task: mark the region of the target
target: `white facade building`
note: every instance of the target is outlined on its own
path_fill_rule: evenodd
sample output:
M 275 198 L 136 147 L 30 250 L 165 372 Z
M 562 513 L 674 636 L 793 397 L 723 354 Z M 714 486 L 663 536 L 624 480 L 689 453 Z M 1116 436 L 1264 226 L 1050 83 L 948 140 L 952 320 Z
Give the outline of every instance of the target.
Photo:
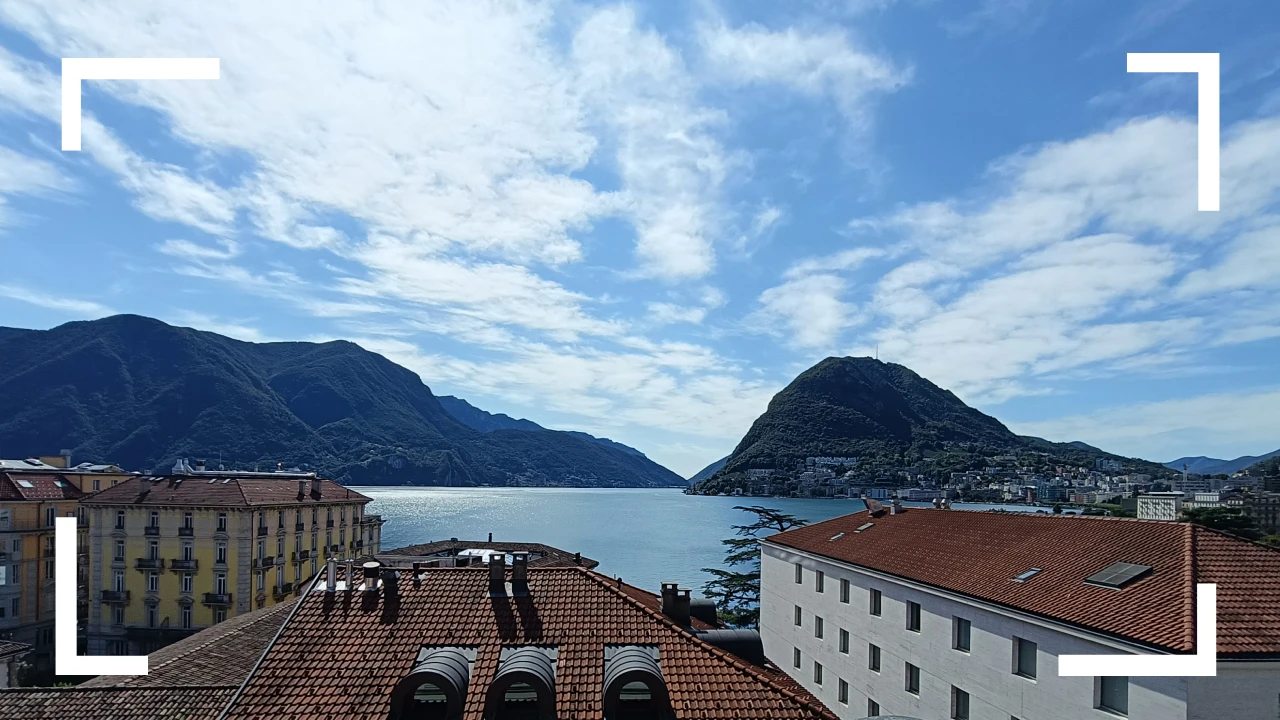
M 1154 492 L 1137 496 L 1137 514 L 1139 519 L 1151 520 L 1176 521 L 1180 519 L 1184 495 L 1180 492 Z
M 761 629 L 766 655 L 843 719 L 892 714 L 924 719 L 1039 720 L 1228 720 L 1280 718 L 1280 638 L 1271 656 L 1257 661 L 1220 659 L 1217 678 L 1106 678 L 1058 676 L 1058 656 L 1065 654 L 1115 654 L 1160 652 L 1148 645 L 1060 619 L 977 598 L 961 588 L 994 587 L 981 564 L 972 566 L 972 576 L 954 575 L 951 589 L 826 555 L 812 530 L 830 525 L 831 542 L 859 542 L 857 527 L 873 520 L 868 536 L 895 522 L 894 515 L 876 519 L 862 513 L 804 528 L 810 539 L 800 547 L 784 544 L 787 533 L 762 542 Z M 891 564 L 925 567 L 950 550 L 946 545 L 924 550 L 916 527 Z M 998 580 L 1034 593 L 1047 590 L 1033 574 L 1022 583 L 1000 571 Z M 1160 606 L 1151 606 L 1152 622 L 1183 623 Z M 1135 521 L 1076 518 L 1036 518 L 1040 522 L 1077 523 Z M 987 553 L 1020 552 L 1013 537 L 1007 546 L 991 545 Z M 1068 564 L 1077 547 L 1048 548 Z M 911 509 L 909 513 L 985 515 L 960 511 Z M 1280 551 L 1268 571 L 1280 578 Z M 1107 592 L 1134 592 L 1140 583 L 1133 580 L 1134 587 Z

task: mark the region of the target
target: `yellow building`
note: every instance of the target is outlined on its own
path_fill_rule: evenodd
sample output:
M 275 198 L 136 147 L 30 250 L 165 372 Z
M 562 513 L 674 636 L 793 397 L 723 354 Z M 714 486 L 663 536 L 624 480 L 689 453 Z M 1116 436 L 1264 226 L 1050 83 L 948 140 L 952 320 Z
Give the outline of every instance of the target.
M 27 661 L 40 680 L 52 670 L 54 626 L 54 519 L 59 516 L 76 516 L 81 492 L 75 485 L 54 472 L 52 468 L 37 461 L 0 460 L 0 640 L 30 644 L 32 649 Z
M 382 518 L 362 512 L 370 498 L 312 473 L 203 471 L 191 469 L 180 461 L 173 474 L 132 478 L 84 498 L 82 505 L 89 523 L 89 604 L 87 632 L 89 654 L 145 654 L 168 643 L 236 615 L 291 599 L 323 565 L 326 557 L 359 558 L 380 552 Z

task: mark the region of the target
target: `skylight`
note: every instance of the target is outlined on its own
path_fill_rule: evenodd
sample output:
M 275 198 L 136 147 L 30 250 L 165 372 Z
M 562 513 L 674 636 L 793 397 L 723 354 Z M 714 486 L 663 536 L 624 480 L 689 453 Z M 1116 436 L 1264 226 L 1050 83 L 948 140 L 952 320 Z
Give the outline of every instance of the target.
M 34 488 L 33 484 L 28 480 L 22 479 L 18 479 L 16 482 L 21 486 L 25 488 Z
M 1153 569 L 1151 566 L 1124 562 L 1117 562 L 1110 565 L 1086 579 L 1086 584 L 1094 585 L 1116 589 L 1120 589 L 1151 573 Z
M 861 525 L 855 529 L 855 533 L 860 533 L 866 531 L 874 526 L 874 522 L 868 522 Z
M 1026 582 L 1042 571 L 1041 568 L 1036 568 L 1032 567 L 1012 578 L 1014 582 Z
M 835 541 L 845 536 L 846 533 L 841 532 L 829 538 L 829 541 Z

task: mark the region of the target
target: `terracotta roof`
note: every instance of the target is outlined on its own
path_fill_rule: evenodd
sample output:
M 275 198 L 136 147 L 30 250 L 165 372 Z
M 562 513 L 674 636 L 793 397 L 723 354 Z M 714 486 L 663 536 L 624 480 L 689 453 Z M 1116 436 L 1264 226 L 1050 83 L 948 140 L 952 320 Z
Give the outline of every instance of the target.
M 24 472 L 0 473 L 0 500 L 25 500 L 29 501 L 75 499 L 82 497 L 83 493 L 72 483 L 55 474 L 43 474 Z
M 140 676 L 99 676 L 76 687 L 166 687 L 222 685 L 233 688 L 239 686 L 275 636 L 297 602 L 293 601 L 236 616 L 149 654 L 149 674 Z
M 150 476 L 131 478 L 94 494 L 86 502 L 91 504 L 234 506 L 312 505 L 340 501 L 369 502 L 370 498 L 330 480 L 321 479 L 321 497 L 317 499 L 311 495 L 312 481 L 306 480 L 306 493 L 299 499 L 297 478 L 238 477 L 233 474 L 201 476 Z
M 593 569 L 599 565 L 598 561 L 551 546 L 540 543 L 490 541 L 471 541 L 450 539 L 403 547 L 379 553 L 379 558 L 386 557 L 398 564 L 405 560 L 430 556 L 451 557 L 467 549 L 496 550 L 508 552 L 529 553 L 529 567 L 572 566 L 579 566 Z
M 496 673 L 502 647 L 516 645 L 552 645 L 558 648 L 556 671 L 557 718 L 568 720 L 602 717 L 603 652 L 607 644 L 653 644 L 659 647 L 661 667 L 676 718 L 740 720 L 787 718 L 835 718 L 816 699 L 764 671 L 704 642 L 616 587 L 615 581 L 583 568 L 530 568 L 528 597 L 490 599 L 487 568 L 442 568 L 424 570 L 416 586 L 410 572 L 399 572 L 397 601 L 387 602 L 384 591 L 372 603 L 360 592 L 312 590 L 304 594 L 297 609 L 230 706 L 228 716 L 271 719 L 287 716 L 385 719 L 390 709 L 390 694 L 396 682 L 408 674 L 424 644 L 476 647 L 464 714 L 470 720 L 482 718 L 485 691 Z
M 29 644 L 6 640 L 0 640 L 0 658 L 7 658 L 30 651 L 33 647 Z
M 82 689 L 78 687 L 56 688 L 21 688 L 0 690 L 0 720 L 46 720 L 51 717 L 73 720 L 215 720 L 235 691 L 234 687 L 210 687 L 188 686 L 177 688 L 126 688 L 104 687 Z
M 1014 513 L 993 513 L 912 508 L 897 515 L 870 516 L 864 511 L 773 535 L 764 542 L 808 552 L 1175 653 L 1193 651 L 1195 635 L 1194 600 L 1196 582 L 1218 583 L 1218 652 L 1221 657 L 1280 657 L 1280 551 L 1187 523 Z M 1085 579 L 1119 561 L 1152 567 L 1151 573 L 1118 590 L 1085 583 Z M 1032 579 L 1019 583 L 1011 579 L 1030 568 L 1042 568 Z M 868 521 L 875 524 L 861 533 L 855 530 Z

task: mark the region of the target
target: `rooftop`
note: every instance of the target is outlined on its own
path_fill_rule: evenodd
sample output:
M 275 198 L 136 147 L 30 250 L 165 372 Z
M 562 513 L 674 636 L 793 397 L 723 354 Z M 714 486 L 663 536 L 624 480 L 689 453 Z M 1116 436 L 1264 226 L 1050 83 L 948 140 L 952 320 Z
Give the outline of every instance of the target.
M 1165 651 L 1193 652 L 1195 635 L 1194 597 L 1196 583 L 1217 583 L 1219 657 L 1237 658 L 1280 658 L 1280 551 L 1189 523 L 1015 513 L 996 513 L 915 508 L 874 517 L 864 511 L 770 536 L 765 543 L 814 554 Z M 1039 571 L 1019 582 L 1016 578 L 1037 567 Z
M 84 494 L 72 483 L 63 479 L 60 475 L 28 472 L 0 472 L 0 501 L 79 499 Z
M 436 558 L 445 559 L 454 559 L 460 554 L 470 552 L 475 558 L 471 563 L 482 563 L 486 552 L 521 553 L 528 554 L 529 567 L 577 566 L 593 569 L 599 565 L 598 561 L 551 546 L 540 543 L 489 541 L 471 541 L 454 538 L 393 549 L 380 554 L 377 559 L 389 564 L 408 566 L 408 561 Z
M 313 477 L 302 478 L 288 475 L 273 477 L 274 473 L 246 473 L 212 472 L 193 475 L 161 475 L 134 477 L 92 495 L 85 503 L 91 505 L 131 505 L 156 506 L 173 505 L 241 507 L 310 505 L 344 501 L 368 502 L 370 498 L 328 479 Z
M 33 648 L 30 644 L 7 640 L 0 640 L 0 659 L 7 660 L 17 655 L 24 654 Z

